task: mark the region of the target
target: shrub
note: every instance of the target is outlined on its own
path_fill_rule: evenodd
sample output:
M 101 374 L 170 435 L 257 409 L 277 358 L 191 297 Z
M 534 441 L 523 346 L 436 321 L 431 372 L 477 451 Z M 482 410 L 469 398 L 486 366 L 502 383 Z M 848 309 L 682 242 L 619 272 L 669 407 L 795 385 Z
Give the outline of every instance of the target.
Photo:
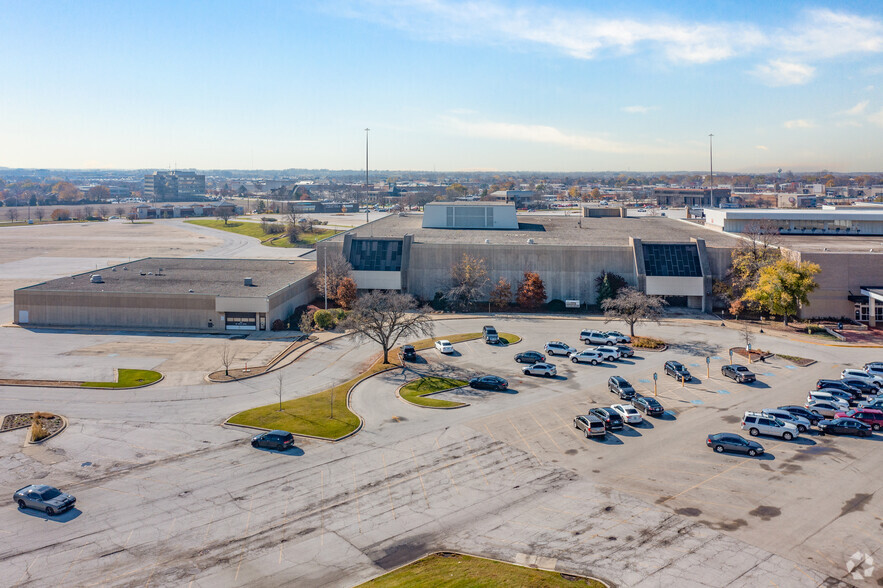
M 64 208 L 54 209 L 51 215 L 51 219 L 55 221 L 66 221 L 71 219 L 71 214 L 69 210 Z
M 433 299 L 429 304 L 435 310 L 441 311 L 446 309 L 447 305 L 447 302 L 445 298 L 444 293 L 440 292 L 436 292 Z
M 665 342 L 659 339 L 641 336 L 632 336 L 632 346 L 636 348 L 653 349 L 659 349 L 665 346 Z
M 334 317 L 336 322 L 340 322 L 345 319 L 348 313 L 344 308 L 340 308 L 330 310 Z
M 317 310 L 313 315 L 313 322 L 319 329 L 326 330 L 334 327 L 336 323 L 335 318 L 331 311 L 325 310 Z
M 271 330 L 274 331 L 278 331 L 285 330 L 286 326 L 284 322 L 280 319 L 275 319 L 272 324 L 271 326 Z
M 559 299 L 552 299 L 547 305 L 548 311 L 553 312 L 562 312 L 566 310 L 565 302 Z
M 38 414 L 42 415 L 47 413 L 35 413 L 31 428 L 31 441 L 39 441 L 49 436 L 50 432 L 42 419 L 37 417 Z M 51 417 L 52 415 L 46 415 Z

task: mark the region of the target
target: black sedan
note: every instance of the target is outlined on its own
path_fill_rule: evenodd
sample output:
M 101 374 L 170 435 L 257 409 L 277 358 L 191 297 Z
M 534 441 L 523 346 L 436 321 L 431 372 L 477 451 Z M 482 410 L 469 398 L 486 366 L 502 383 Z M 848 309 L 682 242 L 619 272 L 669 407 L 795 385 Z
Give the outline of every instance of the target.
M 819 379 L 815 387 L 820 390 L 825 389 L 837 389 L 851 394 L 860 400 L 861 394 L 859 390 L 847 384 L 841 380 L 825 379 Z
M 730 433 L 721 433 L 717 434 L 709 435 L 706 442 L 707 446 L 712 448 L 716 453 L 722 453 L 726 451 L 746 454 L 753 457 L 765 453 L 762 445 L 754 441 L 746 439 L 738 435 Z
M 13 499 L 21 509 L 30 508 L 43 511 L 50 516 L 64 512 L 72 508 L 76 502 L 76 498 L 71 495 L 62 492 L 56 488 L 46 485 L 30 485 L 15 491 Z
M 401 347 L 402 359 L 405 361 L 416 361 L 417 357 L 416 351 L 414 345 L 405 345 Z
M 876 395 L 878 391 L 877 387 L 869 381 L 857 378 L 845 377 L 840 380 L 846 385 L 856 389 L 864 395 Z
M 282 451 L 286 451 L 294 446 L 294 438 L 291 432 L 279 430 L 272 430 L 253 437 L 251 441 L 252 446 L 258 448 L 263 448 L 276 449 Z
M 507 389 L 509 383 L 505 379 L 497 376 L 489 375 L 473 378 L 469 381 L 469 385 L 474 388 L 479 389 L 499 390 L 500 391 Z
M 515 361 L 519 363 L 530 363 L 532 364 L 541 362 L 545 362 L 545 355 L 539 352 L 535 351 L 526 351 L 516 354 L 514 357 Z
M 664 407 L 655 398 L 638 395 L 636 395 L 631 401 L 632 406 L 638 410 L 650 416 L 662 416 L 665 412 Z
M 797 416 L 807 419 L 812 426 L 817 426 L 820 421 L 825 418 L 817 412 L 812 411 L 801 406 L 787 405 L 785 406 L 779 406 L 778 409 L 783 410 Z
M 684 365 L 676 361 L 667 361 L 664 365 L 664 373 L 675 378 L 677 380 L 692 381 L 692 376 Z
M 873 434 L 870 427 L 864 423 L 852 418 L 843 417 L 830 420 L 823 420 L 819 422 L 818 426 L 822 434 L 833 434 L 854 435 L 864 437 L 869 437 Z
M 622 417 L 613 409 L 609 407 L 603 407 L 601 408 L 594 408 L 590 409 L 589 414 L 593 415 L 604 421 L 607 430 L 618 430 L 623 428 L 623 424 Z

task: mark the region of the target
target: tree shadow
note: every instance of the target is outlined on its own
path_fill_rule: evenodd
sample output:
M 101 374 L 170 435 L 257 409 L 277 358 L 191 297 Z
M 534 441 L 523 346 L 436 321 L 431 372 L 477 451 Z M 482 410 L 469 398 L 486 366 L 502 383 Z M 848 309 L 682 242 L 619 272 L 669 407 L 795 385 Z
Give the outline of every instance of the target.
M 669 350 L 685 354 L 703 357 L 707 356 L 718 355 L 722 347 L 714 344 L 702 341 L 688 341 L 690 342 L 669 343 Z

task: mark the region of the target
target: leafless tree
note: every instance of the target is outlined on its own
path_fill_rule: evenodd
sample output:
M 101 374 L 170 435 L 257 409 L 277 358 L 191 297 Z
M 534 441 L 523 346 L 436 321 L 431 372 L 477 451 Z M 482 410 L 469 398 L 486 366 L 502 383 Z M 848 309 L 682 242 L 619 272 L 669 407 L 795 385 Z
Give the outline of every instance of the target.
M 473 257 L 465 252 L 461 259 L 451 267 L 451 279 L 452 285 L 445 295 L 452 310 L 459 311 L 468 311 L 483 294 L 489 282 L 488 274 L 485 259 Z
M 36 207 L 33 212 L 34 216 L 36 217 L 38 221 L 42 222 L 42 221 L 45 216 L 45 211 L 44 209 L 40 207 Z
M 18 211 L 16 207 L 8 207 L 6 213 L 8 220 L 13 223 L 17 221 L 18 215 Z
M 615 298 L 605 300 L 601 306 L 605 313 L 605 323 L 614 320 L 623 320 L 629 327 L 631 336 L 635 336 L 634 329 L 635 324 L 645 321 L 653 321 L 658 323 L 663 309 L 667 302 L 660 297 L 648 295 L 631 288 L 623 288 Z
M 108 208 L 105 206 L 99 206 L 97 210 L 100 217 L 106 219 L 108 216 Z
M 93 216 L 93 208 L 90 206 L 84 206 L 82 210 L 84 219 L 85 218 L 89 218 Z
M 329 298 L 335 298 L 340 282 L 347 277 L 351 277 L 352 265 L 339 253 L 334 253 L 328 254 L 326 248 L 327 268 L 327 292 Z M 325 292 L 326 272 L 326 259 L 321 259 L 317 266 L 317 274 L 314 280 L 314 284 L 320 296 L 324 296 Z
M 230 345 L 229 341 L 224 343 L 221 352 L 221 358 L 222 364 L 225 369 L 225 375 L 229 377 L 229 368 L 233 361 L 235 354 Z
M 754 342 L 754 336 L 749 327 L 749 325 L 747 322 L 742 325 L 741 334 L 743 338 L 745 345 L 746 350 L 748 350 L 750 345 Z
M 383 348 L 383 363 L 389 363 L 388 352 L 402 337 L 432 334 L 433 326 L 427 307 L 418 307 L 416 300 L 411 295 L 393 292 L 374 291 L 359 298 L 355 303 L 352 310 L 343 324 L 347 328 L 352 329 L 358 336 L 378 343 Z
M 284 378 L 283 372 L 280 369 L 277 373 L 278 394 L 279 404 L 279 411 L 282 411 L 282 401 Z
M 121 218 L 124 218 L 126 214 L 126 211 L 124 207 L 120 206 L 119 206 L 115 208 L 115 214 Z

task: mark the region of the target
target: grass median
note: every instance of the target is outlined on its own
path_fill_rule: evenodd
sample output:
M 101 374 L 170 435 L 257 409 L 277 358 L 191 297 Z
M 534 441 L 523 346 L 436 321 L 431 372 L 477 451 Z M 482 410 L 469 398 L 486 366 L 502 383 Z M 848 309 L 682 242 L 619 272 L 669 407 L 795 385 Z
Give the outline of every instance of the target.
M 566 576 L 560 573 L 531 568 L 480 558 L 455 554 L 433 554 L 411 564 L 360 585 L 359 588 L 497 588 L 512 586 L 529 586 L 533 588 L 547 588 L 589 586 L 593 588 L 604 588 L 604 584 L 589 578 L 574 576 Z
M 184 222 L 197 225 L 235 233 L 259 239 L 263 245 L 274 247 L 292 248 L 309 246 L 320 240 L 333 236 L 339 232 L 332 229 L 309 233 L 301 233 L 300 237 L 294 245 L 282 234 L 272 234 L 266 233 L 258 222 L 249 222 L 229 221 L 225 224 L 222 219 L 193 219 Z
M 162 374 L 156 371 L 148 370 L 118 369 L 118 378 L 116 382 L 84 382 L 80 385 L 84 387 L 109 388 L 127 388 L 144 386 L 152 384 L 158 381 L 162 378 Z
M 417 379 L 407 384 L 401 388 L 399 393 L 402 398 L 411 403 L 420 406 L 442 408 L 450 408 L 464 406 L 464 403 L 428 397 L 426 396 L 446 390 L 461 387 L 467 385 L 466 381 L 451 378 L 432 376 Z

